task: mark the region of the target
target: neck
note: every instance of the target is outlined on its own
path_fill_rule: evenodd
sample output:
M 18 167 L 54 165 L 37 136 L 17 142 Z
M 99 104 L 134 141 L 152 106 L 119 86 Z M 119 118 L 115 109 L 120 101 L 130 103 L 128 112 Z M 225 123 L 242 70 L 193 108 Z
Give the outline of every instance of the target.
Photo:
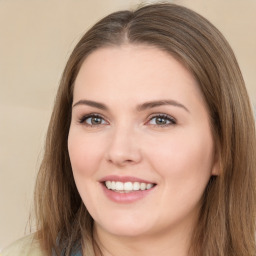
M 101 252 L 96 253 L 97 256 L 103 255 L 106 256 L 131 256 L 129 255 L 138 256 L 153 256 L 157 255 L 166 256 L 175 255 L 184 256 L 188 256 L 189 254 L 190 243 L 192 235 L 192 228 L 187 226 L 182 230 L 178 230 L 172 229 L 172 231 L 169 230 L 165 232 L 158 233 L 151 235 L 147 235 L 131 237 L 114 235 L 107 232 L 99 227 L 95 226 L 94 231 L 94 236 L 97 244 Z

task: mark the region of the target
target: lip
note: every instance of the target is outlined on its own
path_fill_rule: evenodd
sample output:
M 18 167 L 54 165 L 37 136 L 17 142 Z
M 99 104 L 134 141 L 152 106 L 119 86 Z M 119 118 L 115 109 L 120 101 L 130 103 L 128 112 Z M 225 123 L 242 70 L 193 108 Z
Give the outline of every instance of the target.
M 107 189 L 104 183 L 106 181 L 113 181 L 118 182 L 116 181 L 125 182 L 133 182 L 148 183 L 152 183 L 156 185 L 154 182 L 152 182 L 135 177 L 129 176 L 120 176 L 110 175 L 112 176 L 107 176 L 103 178 L 99 181 L 101 185 L 103 192 L 107 198 L 116 203 L 120 203 L 124 204 L 136 202 L 136 201 L 144 199 L 152 193 L 156 186 L 154 186 L 151 188 L 147 190 L 131 191 L 133 192 L 125 193 L 115 192 L 115 191 Z

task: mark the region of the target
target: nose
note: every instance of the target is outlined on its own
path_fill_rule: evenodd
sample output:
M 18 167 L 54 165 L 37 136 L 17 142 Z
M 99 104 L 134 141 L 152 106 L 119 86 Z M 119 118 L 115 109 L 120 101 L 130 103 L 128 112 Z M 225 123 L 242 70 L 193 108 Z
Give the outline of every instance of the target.
M 106 157 L 107 161 L 117 166 L 122 167 L 126 166 L 127 165 L 131 165 L 136 164 L 140 162 L 142 158 L 141 151 L 139 145 L 138 136 L 136 135 L 136 131 L 127 127 L 121 127 L 114 129 L 114 130 L 109 138 L 109 145 L 107 150 Z

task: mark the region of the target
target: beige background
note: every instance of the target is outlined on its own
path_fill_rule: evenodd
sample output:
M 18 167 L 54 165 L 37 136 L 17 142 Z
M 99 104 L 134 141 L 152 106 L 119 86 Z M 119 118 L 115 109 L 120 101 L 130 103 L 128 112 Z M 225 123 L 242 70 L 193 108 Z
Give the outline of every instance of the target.
M 89 27 L 103 16 L 113 11 L 131 7 L 143 1 L 129 0 L 33 0 L 0 0 L 0 140 L 0 248 L 4 247 L 14 240 L 24 235 L 32 200 L 33 188 L 35 178 L 40 162 L 46 130 L 59 80 L 66 61 L 72 49 L 78 40 Z M 256 105 L 256 6 L 256 0 L 174 0 L 173 2 L 187 6 L 197 11 L 206 17 L 218 27 L 228 39 L 236 54 L 242 70 L 252 101 Z

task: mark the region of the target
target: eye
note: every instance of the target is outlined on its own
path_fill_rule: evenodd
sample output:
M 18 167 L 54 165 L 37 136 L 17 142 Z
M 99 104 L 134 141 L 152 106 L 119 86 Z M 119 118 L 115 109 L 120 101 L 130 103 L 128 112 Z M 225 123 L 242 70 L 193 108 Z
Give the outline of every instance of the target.
M 83 116 L 79 121 L 79 123 L 84 124 L 88 126 L 98 126 L 107 124 L 107 120 L 106 122 L 105 119 L 101 116 L 97 114 L 88 114 L 90 115 Z
M 149 119 L 148 124 L 156 126 L 167 126 L 176 124 L 176 120 L 170 116 L 168 115 L 162 114 L 158 114 L 160 115 L 156 115 L 150 118 L 150 121 Z

